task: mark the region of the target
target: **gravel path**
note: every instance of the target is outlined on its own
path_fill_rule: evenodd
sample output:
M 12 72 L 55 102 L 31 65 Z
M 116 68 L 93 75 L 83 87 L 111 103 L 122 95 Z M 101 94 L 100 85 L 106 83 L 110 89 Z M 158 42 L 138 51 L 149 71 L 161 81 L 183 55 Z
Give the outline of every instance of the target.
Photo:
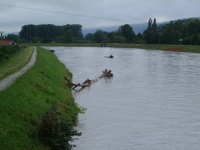
M 0 91 L 11 85 L 13 83 L 14 83 L 15 80 L 23 74 L 30 68 L 35 64 L 37 56 L 37 50 L 35 46 L 34 49 L 34 50 L 31 58 L 28 64 L 27 64 L 18 71 L 12 74 L 0 81 Z

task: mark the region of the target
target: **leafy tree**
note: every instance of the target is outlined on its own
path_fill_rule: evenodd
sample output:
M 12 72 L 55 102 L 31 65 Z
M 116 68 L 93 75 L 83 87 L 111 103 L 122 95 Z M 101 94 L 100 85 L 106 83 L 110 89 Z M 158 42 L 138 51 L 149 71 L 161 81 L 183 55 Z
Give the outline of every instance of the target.
M 144 39 L 144 37 L 142 33 L 138 33 L 136 36 L 136 38 L 135 43 L 140 44 L 145 44 L 146 42 Z
M 158 44 L 159 42 L 159 34 L 157 25 L 155 17 L 152 24 L 152 20 L 150 17 L 148 24 L 148 28 L 143 32 L 144 36 L 144 40 L 149 44 Z
M 65 38 L 67 43 L 72 43 L 73 41 L 73 31 L 71 30 L 69 30 L 65 32 Z
M 27 40 L 27 41 L 31 41 L 33 37 L 37 36 L 37 26 L 30 24 L 31 25 L 26 25 L 22 27 L 22 29 L 19 34 L 21 39 L 22 38 L 23 38 Z
M 121 36 L 115 36 L 113 40 L 114 43 L 125 43 L 126 41 L 125 37 Z
M 130 25 L 126 24 L 121 26 L 118 28 L 118 34 L 122 36 L 126 39 L 126 42 L 130 42 L 128 43 L 134 42 L 136 34 L 135 36 L 135 33 Z
M 56 42 L 61 43 L 65 43 L 66 41 L 65 37 L 63 36 L 59 36 L 56 38 Z
M 109 41 L 108 40 L 107 36 L 107 32 L 101 30 L 97 30 L 94 34 L 94 41 L 98 43 L 105 42 Z
M 118 32 L 111 32 L 109 33 L 108 34 L 108 38 L 111 40 L 109 41 L 113 43 L 114 42 L 116 42 L 116 36 L 120 36 L 116 33 Z M 126 41 L 125 39 L 124 43 Z
M 94 34 L 92 33 L 88 33 L 87 35 L 86 33 L 85 40 L 85 41 L 89 42 L 94 41 Z
M 51 42 L 55 41 L 58 36 L 65 36 L 66 32 L 68 32 L 70 29 L 73 33 L 73 38 L 71 39 L 67 39 L 68 42 L 72 42 L 71 41 L 75 42 L 80 41 L 83 39 L 82 30 L 82 26 L 80 25 L 75 25 L 77 24 L 70 25 L 58 26 L 50 24 L 33 25 L 31 24 L 32 25 L 27 25 L 23 26 L 19 34 L 20 36 L 20 38 L 25 39 L 30 42 L 36 37 L 39 37 L 41 40 L 41 42 Z
M 49 149 L 54 150 L 70 150 L 77 145 L 72 144 L 76 138 L 73 137 L 82 135 L 78 131 L 73 128 L 73 123 L 65 116 L 61 116 L 60 112 L 59 112 L 58 108 L 55 107 L 50 110 L 43 116 L 42 117 L 42 123 L 39 129 L 39 136 L 41 141 L 49 147 Z
M 82 40 L 83 38 L 82 30 L 82 26 L 81 25 L 71 24 L 73 25 L 66 24 L 68 25 L 61 26 L 61 31 L 64 33 L 67 31 L 71 30 L 73 33 L 73 38 L 75 38 L 77 40 Z
M 160 43 L 165 44 L 180 44 L 180 42 L 183 36 L 183 25 L 182 21 L 171 21 L 171 22 L 160 27 Z
M 19 42 L 19 36 L 14 34 L 8 34 L 5 39 L 7 40 L 11 40 L 17 43 Z
M 152 26 L 152 20 L 153 19 L 149 18 L 148 24 L 148 28 L 149 30 Z
M 37 37 L 34 37 L 32 41 L 34 43 L 40 43 L 41 42 L 41 38 Z

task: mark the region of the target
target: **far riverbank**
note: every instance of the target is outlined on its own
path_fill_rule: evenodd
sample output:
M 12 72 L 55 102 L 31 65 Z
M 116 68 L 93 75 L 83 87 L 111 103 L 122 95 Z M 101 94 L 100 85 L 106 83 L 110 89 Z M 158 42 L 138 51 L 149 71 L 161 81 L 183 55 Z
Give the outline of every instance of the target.
M 118 43 L 107 43 L 106 42 L 105 47 L 125 48 L 136 48 L 143 49 L 160 50 L 170 51 L 185 52 L 200 53 L 200 45 L 175 45 L 157 44 L 134 44 L 122 43 L 124 44 Z M 34 44 L 27 44 L 25 45 L 48 46 L 61 46 L 84 47 L 100 47 L 101 45 L 101 43 L 36 43 Z

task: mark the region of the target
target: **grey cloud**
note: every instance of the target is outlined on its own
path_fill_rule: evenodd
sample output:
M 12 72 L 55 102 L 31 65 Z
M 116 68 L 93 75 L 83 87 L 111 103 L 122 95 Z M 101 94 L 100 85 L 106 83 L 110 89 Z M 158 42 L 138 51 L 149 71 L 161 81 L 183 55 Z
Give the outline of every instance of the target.
M 0 30 L 4 30 L 7 32 L 15 32 L 16 30 L 20 30 L 23 25 L 28 24 L 44 24 L 48 23 L 57 25 L 72 24 L 81 24 L 83 28 L 108 26 L 117 25 L 121 25 L 127 23 L 131 24 L 136 23 L 147 22 L 149 18 L 156 18 L 158 22 L 168 21 L 171 20 L 192 17 L 199 17 L 200 11 L 199 7 L 200 5 L 200 1 L 198 0 L 137 0 L 124 0 L 122 1 L 110 0 L 58 0 L 60 1 L 54 0 L 22 0 L 18 1 L 14 0 L 8 0 L 4 2 L 0 1 Z M 1 3 L 12 5 L 12 7 L 6 6 Z M 36 11 L 36 9 L 40 9 L 41 11 Z

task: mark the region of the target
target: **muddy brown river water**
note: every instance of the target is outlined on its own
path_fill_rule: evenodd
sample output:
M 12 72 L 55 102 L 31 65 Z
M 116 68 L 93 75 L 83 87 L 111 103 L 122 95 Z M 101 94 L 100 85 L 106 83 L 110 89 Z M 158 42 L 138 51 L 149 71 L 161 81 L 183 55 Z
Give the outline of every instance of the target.
M 111 69 L 114 75 L 112 79 L 102 79 L 80 92 L 73 92 L 74 97 L 76 102 L 87 109 L 86 113 L 79 115 L 79 121 L 77 129 L 82 132 L 82 136 L 74 143 L 78 146 L 74 150 L 200 150 L 200 58 L 200 54 L 163 51 L 157 51 L 140 49 L 124 48 L 115 48 L 63 47 L 47 47 L 50 49 L 54 49 L 57 56 L 73 74 L 73 83 L 83 82 L 86 78 L 93 79 L 99 76 L 105 68 Z M 114 59 L 105 58 L 104 56 L 114 55 Z

